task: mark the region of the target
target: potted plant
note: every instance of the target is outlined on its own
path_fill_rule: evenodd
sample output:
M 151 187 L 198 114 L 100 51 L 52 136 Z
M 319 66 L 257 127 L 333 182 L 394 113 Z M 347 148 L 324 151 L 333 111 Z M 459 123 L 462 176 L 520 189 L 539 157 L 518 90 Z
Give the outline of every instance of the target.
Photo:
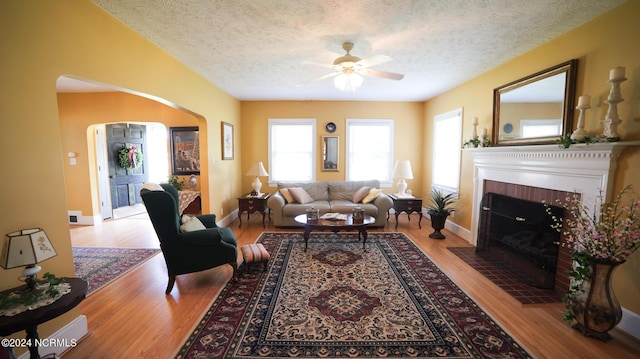
M 576 323 L 572 326 L 581 331 L 584 335 L 598 338 L 605 341 L 611 338 L 608 332 L 622 320 L 622 311 L 612 287 L 613 273 L 617 267 L 625 262 L 630 255 L 640 248 L 640 200 L 635 198 L 630 186 L 626 186 L 610 203 L 597 203 L 590 208 L 599 208 L 599 211 L 591 211 L 589 206 L 583 204 L 579 194 L 568 195 L 565 200 L 556 202 L 567 210 L 563 218 L 552 217 L 555 223 L 551 226 L 565 236 L 561 245 L 569 248 L 573 265 L 568 274 L 572 284 L 563 298 L 567 311 L 562 317 L 567 321 Z M 548 205 L 547 213 L 551 214 Z
M 451 206 L 456 202 L 457 198 L 455 193 L 444 194 L 442 190 L 433 187 L 432 192 L 432 197 L 428 206 L 427 209 L 431 219 L 431 224 L 434 232 L 429 235 L 430 238 L 439 239 L 444 239 L 447 237 L 440 232 L 445 226 L 446 220 L 449 215 L 456 210 Z

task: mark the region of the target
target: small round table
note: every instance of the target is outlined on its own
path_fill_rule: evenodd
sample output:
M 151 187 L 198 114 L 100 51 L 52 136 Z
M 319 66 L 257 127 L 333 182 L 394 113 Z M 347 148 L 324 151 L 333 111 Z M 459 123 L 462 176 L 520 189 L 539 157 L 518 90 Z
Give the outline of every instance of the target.
M 347 220 L 334 220 L 322 219 L 307 221 L 307 214 L 302 214 L 295 217 L 295 221 L 304 225 L 304 233 L 305 251 L 306 253 L 309 236 L 312 230 L 329 230 L 335 232 L 342 230 L 357 230 L 359 235 L 359 240 L 363 238 L 363 249 L 367 249 L 365 247 L 367 236 L 366 226 L 374 223 L 375 219 L 371 216 L 365 215 L 363 220 L 354 220 L 352 214 L 347 214 Z
M 13 316 L 0 316 L 0 336 L 6 337 L 13 333 L 24 330 L 26 331 L 29 346 L 30 358 L 35 359 L 40 358 L 37 345 L 39 338 L 37 330 L 38 325 L 55 318 L 67 312 L 76 306 L 85 298 L 89 284 L 84 280 L 80 278 L 63 278 L 65 282 L 70 283 L 70 292 L 62 296 L 57 300 L 50 304 L 33 310 L 29 310 Z M 20 289 L 20 287 L 6 291 L 11 292 Z

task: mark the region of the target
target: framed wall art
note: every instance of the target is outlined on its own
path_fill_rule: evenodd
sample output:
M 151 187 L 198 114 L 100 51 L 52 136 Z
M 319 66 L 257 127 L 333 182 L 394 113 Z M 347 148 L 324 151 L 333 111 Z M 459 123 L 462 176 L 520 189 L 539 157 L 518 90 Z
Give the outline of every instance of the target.
M 200 160 L 199 137 L 199 127 L 170 127 L 170 134 L 172 175 L 189 175 L 193 174 L 198 175 L 200 174 Z
M 222 135 L 221 144 L 222 142 L 222 160 L 232 160 L 234 157 L 234 140 L 233 125 L 222 121 L 222 127 L 221 131 Z

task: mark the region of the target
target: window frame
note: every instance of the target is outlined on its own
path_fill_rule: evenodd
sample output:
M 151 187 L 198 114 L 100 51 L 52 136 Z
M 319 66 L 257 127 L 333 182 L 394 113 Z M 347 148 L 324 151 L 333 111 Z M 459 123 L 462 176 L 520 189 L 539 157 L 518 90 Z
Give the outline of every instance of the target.
M 382 125 L 389 128 L 389 141 L 390 145 L 389 154 L 389 161 L 385 166 L 387 169 L 388 180 L 380 180 L 380 187 L 392 187 L 393 183 L 392 173 L 394 162 L 394 150 L 395 146 L 394 141 L 394 129 L 395 123 L 394 119 L 383 119 L 361 118 L 346 118 L 346 171 L 345 178 L 347 181 L 351 180 L 352 168 L 351 163 L 352 159 L 351 136 L 352 126 L 376 125 L 377 126 Z
M 462 130 L 463 108 L 462 107 L 434 116 L 433 129 L 433 138 L 432 173 L 432 188 L 438 189 L 446 194 L 459 192 L 460 185 L 461 165 L 461 152 Z M 454 118 L 458 118 L 459 133 L 456 135 L 452 135 L 450 143 L 455 145 L 458 155 L 456 159 L 457 164 L 453 167 L 457 168 L 455 186 L 449 186 L 448 184 L 436 183 L 436 174 L 438 170 L 436 167 L 437 163 L 436 159 L 439 152 L 437 148 L 438 143 L 436 139 L 438 138 L 437 126 L 440 121 L 448 120 Z M 453 149 L 454 145 L 452 145 L 446 149 L 449 150 Z M 449 143 L 447 140 L 445 143 Z
M 268 173 L 269 171 L 268 184 L 271 187 L 276 187 L 279 182 L 307 182 L 302 180 L 274 180 L 272 176 L 274 172 L 272 167 L 274 163 L 273 159 L 272 140 L 272 132 L 273 126 L 284 125 L 291 125 L 310 126 L 311 130 L 311 163 L 310 162 L 311 177 L 308 182 L 312 182 L 316 180 L 317 151 L 316 140 L 316 118 L 269 118 L 268 123 Z

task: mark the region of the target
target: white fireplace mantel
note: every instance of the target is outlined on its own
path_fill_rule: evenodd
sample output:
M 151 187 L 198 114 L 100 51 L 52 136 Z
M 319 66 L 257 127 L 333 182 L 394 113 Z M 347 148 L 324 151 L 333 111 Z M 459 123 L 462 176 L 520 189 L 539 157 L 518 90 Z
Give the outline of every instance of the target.
M 566 149 L 562 149 L 555 145 L 513 146 L 507 147 L 495 147 L 468 149 L 473 154 L 474 170 L 474 190 L 471 229 L 471 243 L 476 246 L 480 206 L 484 192 L 484 181 L 488 180 L 563 191 L 581 193 L 584 203 L 594 203 L 599 196 L 603 195 L 606 202 L 611 196 L 618 156 L 627 147 L 640 145 L 640 141 L 587 144 L 576 144 Z

